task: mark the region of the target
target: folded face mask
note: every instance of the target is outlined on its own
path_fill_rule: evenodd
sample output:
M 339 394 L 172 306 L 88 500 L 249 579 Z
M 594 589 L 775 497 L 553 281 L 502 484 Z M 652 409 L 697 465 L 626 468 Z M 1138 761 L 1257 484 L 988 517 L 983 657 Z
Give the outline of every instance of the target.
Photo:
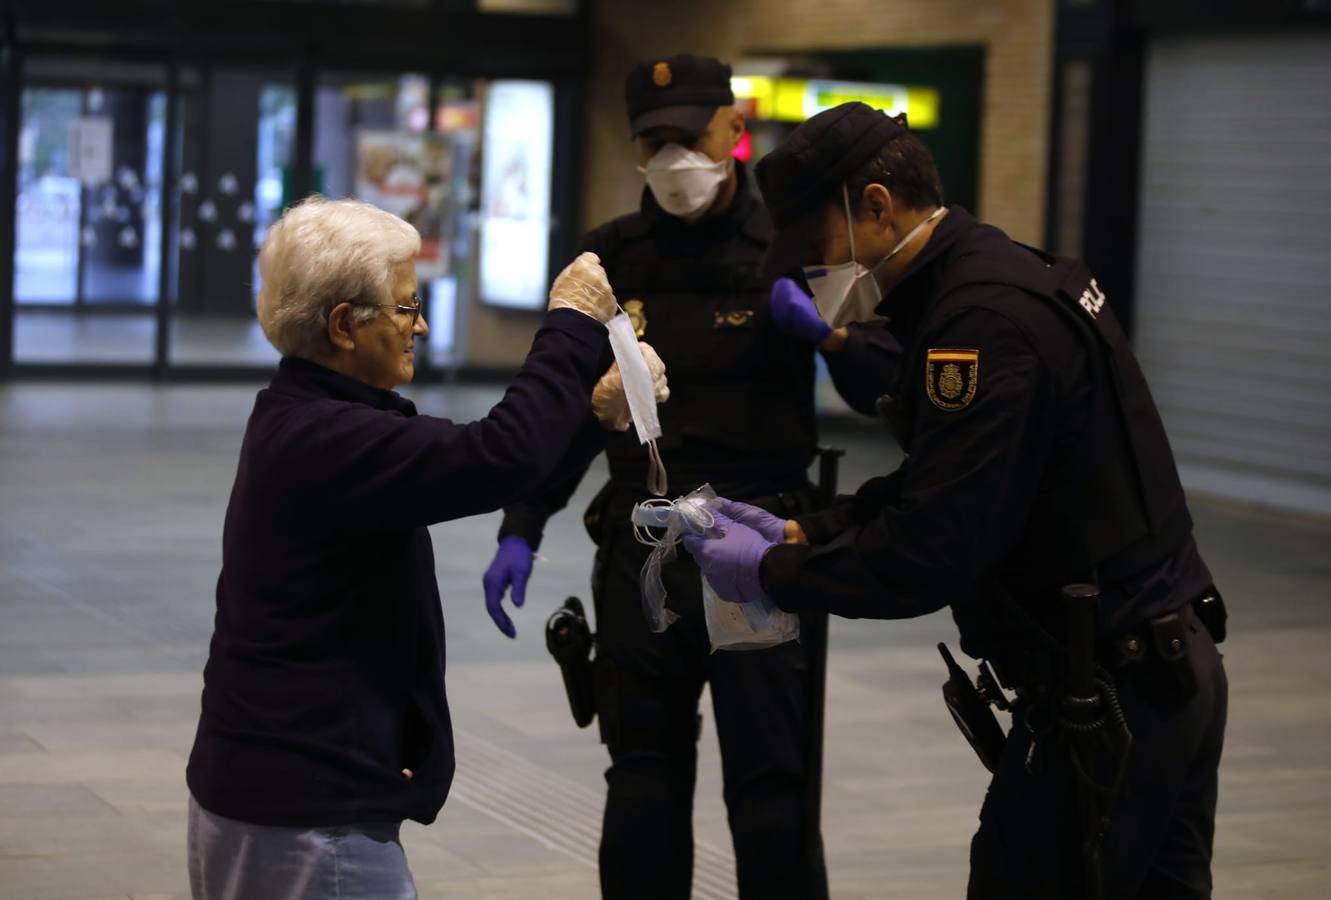
M 630 318 L 621 310 L 607 325 L 612 350 L 619 368 L 632 421 L 640 442 L 648 446 L 649 462 L 647 490 L 655 496 L 664 496 L 667 488 L 666 473 L 655 441 L 662 436 L 652 377 Z

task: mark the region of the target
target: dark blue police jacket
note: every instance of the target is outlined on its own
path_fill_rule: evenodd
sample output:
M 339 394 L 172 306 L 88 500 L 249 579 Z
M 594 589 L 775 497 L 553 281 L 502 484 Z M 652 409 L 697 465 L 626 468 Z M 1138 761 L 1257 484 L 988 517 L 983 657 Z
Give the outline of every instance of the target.
M 590 409 L 590 391 L 608 363 L 606 328 L 580 312 L 560 310 L 548 314 L 523 367 L 499 404 L 480 421 L 464 424 L 417 414 L 413 404 L 392 391 L 378 389 L 305 360 L 283 359 L 269 387 L 259 392 L 247 427 L 226 517 L 214 634 L 204 675 L 201 718 L 187 771 L 188 787 L 201 805 L 215 814 L 261 825 L 327 826 L 376 821 L 433 821 L 445 801 L 454 771 L 454 747 L 445 687 L 445 633 L 428 524 L 498 509 L 541 484 L 580 443 L 604 440 Z

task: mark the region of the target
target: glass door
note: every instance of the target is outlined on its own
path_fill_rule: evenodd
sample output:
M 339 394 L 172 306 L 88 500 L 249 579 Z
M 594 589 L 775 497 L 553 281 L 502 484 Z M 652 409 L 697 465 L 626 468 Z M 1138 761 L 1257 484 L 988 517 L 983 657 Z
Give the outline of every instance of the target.
M 174 162 L 173 194 L 175 230 L 169 243 L 173 267 L 168 286 L 171 318 L 169 348 L 170 364 L 208 367 L 271 367 L 279 357 L 263 335 L 256 318 L 256 302 L 260 285 L 256 258 L 267 228 L 290 201 L 287 189 L 294 169 L 297 95 L 293 71 L 217 65 L 183 68 L 179 74 L 178 157 Z
M 165 118 L 164 66 L 83 62 L 37 58 L 24 63 L 20 109 L 14 261 L 14 361 L 19 364 L 150 364 L 154 362 L 162 252 L 162 152 Z
M 333 198 L 355 196 L 402 216 L 420 230 L 423 246 L 415 263 L 431 329 L 421 357 L 423 373 L 471 361 L 478 334 L 493 347 L 504 345 L 509 311 L 478 310 L 478 300 L 501 300 L 481 284 L 486 259 L 518 259 L 544 271 L 550 256 L 553 140 L 554 86 L 548 83 L 485 80 L 416 72 L 316 69 L 309 82 L 299 82 L 296 66 L 272 65 L 73 59 L 53 54 L 21 58 L 19 90 L 7 104 L 19 110 L 13 256 L 12 361 L 17 366 L 151 369 L 155 374 L 269 370 L 278 358 L 256 321 L 257 253 L 269 225 L 294 201 L 299 183 Z M 487 225 L 532 224 L 493 252 L 482 252 Z M 541 98 L 543 128 L 533 127 L 527 97 Z

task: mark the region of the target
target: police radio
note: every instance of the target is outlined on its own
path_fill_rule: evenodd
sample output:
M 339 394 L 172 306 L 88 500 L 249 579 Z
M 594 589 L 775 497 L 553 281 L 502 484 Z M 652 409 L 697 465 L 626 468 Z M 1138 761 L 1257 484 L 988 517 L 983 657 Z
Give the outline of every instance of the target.
M 981 761 L 991 773 L 995 772 L 1006 741 L 1006 736 L 990 706 L 990 702 L 976 688 L 966 673 L 955 660 L 945 644 L 940 642 L 937 647 L 948 669 L 949 677 L 942 687 L 945 703 L 956 724 Z M 984 671 L 987 677 L 987 667 Z

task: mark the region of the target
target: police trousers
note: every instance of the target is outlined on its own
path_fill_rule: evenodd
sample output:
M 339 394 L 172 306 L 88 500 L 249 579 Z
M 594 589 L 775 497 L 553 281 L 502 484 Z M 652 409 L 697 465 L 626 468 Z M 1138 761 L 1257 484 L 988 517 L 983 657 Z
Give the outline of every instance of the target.
M 1185 618 L 1188 661 L 1196 678 L 1197 692 L 1184 702 L 1160 702 L 1160 670 L 1147 663 L 1113 669 L 1124 714 L 1133 738 L 1126 776 L 1112 811 L 1102 855 L 1102 879 L 1104 900 L 1193 900 L 1212 896 L 1211 861 L 1217 798 L 1217 782 L 1227 711 L 1227 681 L 1221 657 L 1205 627 L 1190 614 Z M 1082 898 L 1085 873 L 1080 861 L 1076 784 L 1066 750 L 1054 740 L 1038 740 L 1031 767 L 1026 764 L 1032 741 L 1018 714 L 985 799 L 971 849 L 970 900 Z
M 592 579 L 599 639 L 595 667 L 597 715 L 611 760 L 599 858 L 602 895 L 605 900 L 686 900 L 692 895 L 694 851 L 692 814 L 700 720 L 698 706 L 703 684 L 709 684 L 722 760 L 725 799 L 736 859 L 740 900 L 825 900 L 828 891 L 820 837 L 807 833 L 808 665 L 805 646 L 797 641 L 758 651 L 710 651 L 702 609 L 700 572 L 681 545 L 678 560 L 662 568 L 669 605 L 681 618 L 660 634 L 649 632 L 643 612 L 639 573 L 648 553 L 624 527 L 605 528 Z M 615 504 L 606 512 L 611 522 L 627 522 L 627 511 Z

